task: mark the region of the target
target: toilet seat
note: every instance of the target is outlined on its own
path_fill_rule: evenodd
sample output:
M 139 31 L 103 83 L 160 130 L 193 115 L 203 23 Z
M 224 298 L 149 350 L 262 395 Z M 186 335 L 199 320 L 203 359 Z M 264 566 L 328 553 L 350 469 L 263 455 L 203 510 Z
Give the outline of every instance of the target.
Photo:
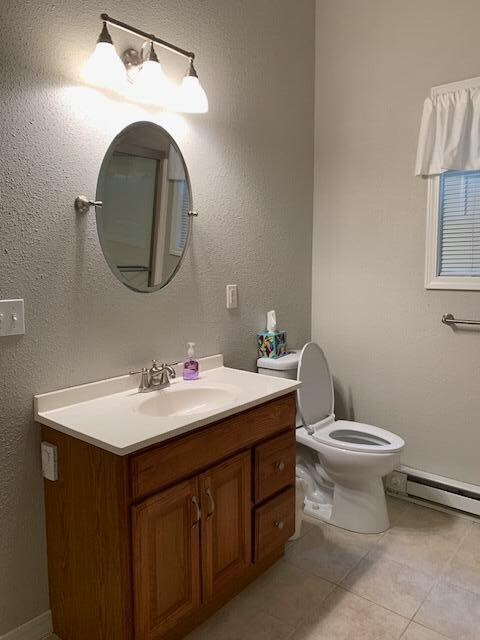
M 348 451 L 365 452 L 378 454 L 387 453 L 393 453 L 403 450 L 404 442 L 402 438 L 384 429 L 371 425 L 342 420 L 336 421 L 333 413 L 334 399 L 333 382 L 324 352 L 316 343 L 310 342 L 305 345 L 300 354 L 297 377 L 303 384 L 297 391 L 298 407 L 306 433 L 314 431 L 308 438 L 322 444 Z M 306 440 L 302 434 L 302 441 Z
M 338 420 L 321 429 L 316 430 L 312 436 L 312 439 L 323 444 L 345 450 L 380 454 L 397 452 L 402 450 L 404 446 L 404 442 L 402 438 L 393 433 L 381 428 L 371 425 L 355 422 L 342 420 Z

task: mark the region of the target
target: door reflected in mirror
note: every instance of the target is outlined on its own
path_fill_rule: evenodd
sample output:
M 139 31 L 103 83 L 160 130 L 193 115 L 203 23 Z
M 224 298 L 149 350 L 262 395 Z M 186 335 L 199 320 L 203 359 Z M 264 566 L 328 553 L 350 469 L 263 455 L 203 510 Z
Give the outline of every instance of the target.
M 123 284 L 136 291 L 145 292 L 157 291 L 170 282 L 177 272 L 187 248 L 190 233 L 192 200 L 188 171 L 181 153 L 173 138 L 160 126 L 147 122 L 138 122 L 124 129 L 112 142 L 103 161 L 98 180 L 96 197 L 103 202 L 102 207 L 97 209 L 97 227 L 102 250 L 112 271 Z

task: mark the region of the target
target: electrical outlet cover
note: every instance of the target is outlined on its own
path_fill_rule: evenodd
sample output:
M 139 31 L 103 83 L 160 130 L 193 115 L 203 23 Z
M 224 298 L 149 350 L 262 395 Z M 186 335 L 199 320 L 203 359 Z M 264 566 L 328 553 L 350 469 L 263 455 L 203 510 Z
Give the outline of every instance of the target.
M 41 442 L 42 469 L 43 477 L 48 480 L 53 481 L 58 480 L 58 453 L 57 446 L 47 442 Z

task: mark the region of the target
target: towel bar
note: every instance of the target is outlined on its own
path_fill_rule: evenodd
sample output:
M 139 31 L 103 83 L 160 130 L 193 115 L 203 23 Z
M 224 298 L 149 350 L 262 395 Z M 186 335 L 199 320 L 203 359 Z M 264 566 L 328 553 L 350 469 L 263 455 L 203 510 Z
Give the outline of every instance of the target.
M 442 316 L 442 323 L 449 325 L 459 324 L 472 325 L 480 325 L 480 320 L 476 320 L 456 319 L 451 313 L 447 313 Z

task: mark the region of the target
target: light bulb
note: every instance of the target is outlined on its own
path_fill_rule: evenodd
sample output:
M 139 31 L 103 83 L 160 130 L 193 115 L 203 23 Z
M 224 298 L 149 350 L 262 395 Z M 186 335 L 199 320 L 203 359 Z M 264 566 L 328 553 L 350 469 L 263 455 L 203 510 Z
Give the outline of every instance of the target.
M 177 111 L 188 113 L 207 113 L 209 108 L 207 95 L 201 85 L 193 65 L 193 61 L 191 59 L 190 67 L 179 88 L 176 103 Z
M 125 68 L 116 51 L 105 24 L 97 42 L 95 49 L 87 61 L 82 71 L 82 77 L 88 84 L 120 92 L 125 89 L 127 77 Z
M 135 98 L 142 102 L 158 106 L 168 107 L 172 107 L 173 87 L 165 75 L 151 43 L 149 53 L 147 59 L 143 62 L 134 79 L 134 90 Z

